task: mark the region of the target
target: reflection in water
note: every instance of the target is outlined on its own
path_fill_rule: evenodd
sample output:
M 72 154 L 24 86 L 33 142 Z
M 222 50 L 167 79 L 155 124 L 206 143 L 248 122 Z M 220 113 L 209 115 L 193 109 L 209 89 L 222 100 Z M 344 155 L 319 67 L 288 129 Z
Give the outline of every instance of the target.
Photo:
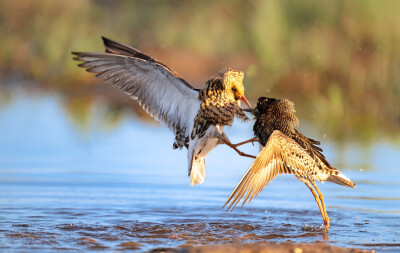
M 147 250 L 159 247 L 173 247 L 206 244 L 273 242 L 308 242 L 324 241 L 322 230 L 322 219 L 307 188 L 291 176 L 281 176 L 274 180 L 262 194 L 245 207 L 226 213 L 221 207 L 240 178 L 251 163 L 251 159 L 239 157 L 229 148 L 221 146 L 211 152 L 207 164 L 207 177 L 205 183 L 192 188 L 187 177 L 185 152 L 172 150 L 173 135 L 167 129 L 156 124 L 145 124 L 124 116 L 114 128 L 105 127 L 101 104 L 94 104 L 84 135 L 67 117 L 59 97 L 50 95 L 33 96 L 17 90 L 10 93 L 13 97 L 0 111 L 0 249 L 4 251 L 17 250 L 98 250 L 102 249 L 123 250 L 134 249 Z M 339 149 L 332 143 L 323 143 L 327 157 L 357 184 L 357 189 L 348 189 L 328 183 L 320 185 L 324 194 L 329 215 L 332 219 L 328 243 L 345 247 L 357 247 L 395 252 L 400 250 L 400 208 L 399 171 L 395 165 L 400 163 L 400 155 L 397 148 L 378 143 L 370 148 L 368 162 L 356 146 L 349 146 Z M 246 139 L 252 135 L 251 126 L 238 123 L 227 131 L 233 142 Z M 245 148 L 245 152 L 256 153 L 257 148 L 250 145 Z M 367 163 L 371 169 L 364 169 Z

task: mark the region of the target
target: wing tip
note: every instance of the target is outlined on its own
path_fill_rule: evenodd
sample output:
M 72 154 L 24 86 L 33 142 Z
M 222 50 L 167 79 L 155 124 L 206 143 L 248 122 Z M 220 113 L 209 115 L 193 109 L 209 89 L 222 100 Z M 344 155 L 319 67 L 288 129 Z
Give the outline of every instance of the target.
M 82 57 L 84 53 L 83 52 L 71 51 L 71 53 L 73 56 L 73 60 L 80 61 L 80 57 Z
M 106 46 L 112 43 L 114 43 L 116 42 L 104 36 L 101 36 L 101 40 L 102 39 L 104 45 Z
M 82 52 L 76 52 L 74 51 L 70 53 L 74 56 L 71 58 L 75 61 L 84 61 L 82 60 L 83 54 Z M 81 63 L 77 65 L 80 67 L 81 67 L 80 65 L 84 63 Z
M 232 192 L 225 203 L 222 208 L 224 209 L 228 204 L 230 204 L 227 209 L 226 211 L 233 211 L 240 200 L 241 198 L 238 199 L 237 197 L 238 191 L 237 192 L 238 187 L 242 184 L 241 183 L 240 181 L 239 183 Z
M 81 58 L 85 57 L 90 56 L 88 52 L 80 52 L 72 51 L 71 54 L 74 55 L 73 60 L 80 61 L 85 61 Z

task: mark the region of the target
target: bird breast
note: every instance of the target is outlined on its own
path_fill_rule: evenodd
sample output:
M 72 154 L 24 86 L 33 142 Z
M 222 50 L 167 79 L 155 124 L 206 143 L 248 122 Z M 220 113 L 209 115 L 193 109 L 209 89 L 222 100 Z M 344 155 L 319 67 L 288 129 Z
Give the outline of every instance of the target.
M 194 152 L 193 152 L 196 156 L 200 156 L 204 157 L 218 144 L 219 136 L 224 133 L 223 132 L 223 126 L 217 125 L 210 125 L 208 128 L 202 136 L 197 135 L 194 139 L 190 140 L 189 145 L 191 147 L 193 147 Z
M 201 104 L 202 117 L 209 122 L 214 125 L 218 124 L 221 125 L 230 125 L 232 124 L 236 109 L 237 105 L 237 104 L 225 101 L 221 99 L 216 99 L 206 98 Z

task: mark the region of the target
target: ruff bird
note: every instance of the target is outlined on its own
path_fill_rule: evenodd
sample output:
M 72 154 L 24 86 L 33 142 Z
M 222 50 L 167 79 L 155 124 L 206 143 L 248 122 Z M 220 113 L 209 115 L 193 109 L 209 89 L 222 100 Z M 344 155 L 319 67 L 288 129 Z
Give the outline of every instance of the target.
M 154 59 L 134 48 L 102 37 L 106 49 L 105 53 L 79 52 L 73 52 L 74 60 L 83 62 L 77 66 L 84 68 L 89 72 L 96 73 L 96 77 L 102 79 L 107 83 L 117 87 L 139 103 L 145 111 L 157 120 L 166 125 L 175 133 L 174 149 L 186 147 L 188 151 L 188 173 L 190 177 L 191 185 L 203 183 L 205 176 L 205 157 L 217 144 L 226 144 L 243 156 L 255 157 L 242 153 L 229 140 L 224 132 L 224 126 L 231 126 L 235 116 L 245 121 L 248 119 L 240 107 L 240 102 L 244 101 L 250 109 L 251 107 L 244 95 L 244 88 L 243 83 L 244 73 L 228 68 L 222 69 L 218 74 L 207 81 L 203 89 L 195 89 L 174 71 L 164 64 Z
M 354 188 L 355 184 L 341 173 L 327 161 L 322 152 L 323 150 L 317 146 L 321 143 L 305 136 L 295 128 L 299 125 L 298 119 L 295 115 L 294 103 L 286 99 L 279 99 L 262 97 L 258 99 L 256 107 L 253 112 L 256 119 L 253 129 L 255 138 L 249 140 L 238 144 L 244 144 L 250 142 L 259 141 L 262 147 L 258 155 L 229 197 L 224 206 L 230 203 L 228 210 L 234 208 L 239 202 L 241 198 L 245 196 L 241 206 L 255 197 L 279 174 L 294 174 L 297 179 L 306 184 L 312 193 L 317 203 L 325 225 L 325 233 L 329 228 L 329 220 L 326 209 L 323 196 L 315 182 L 317 180 L 321 182 L 328 181 L 341 185 Z M 312 185 L 317 192 L 313 190 Z

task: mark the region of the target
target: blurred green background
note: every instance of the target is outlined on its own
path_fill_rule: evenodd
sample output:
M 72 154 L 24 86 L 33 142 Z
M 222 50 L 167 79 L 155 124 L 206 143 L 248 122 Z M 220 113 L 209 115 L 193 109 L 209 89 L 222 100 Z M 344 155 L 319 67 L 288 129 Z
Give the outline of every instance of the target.
M 10 84 L 25 83 L 16 80 L 29 80 L 35 83 L 35 88 L 45 92 L 55 92 L 63 97 L 66 109 L 74 120 L 84 129 L 95 102 L 101 99 L 109 109 L 105 117 L 113 124 L 117 124 L 126 111 L 133 108 L 136 113 L 145 117 L 142 111 L 123 94 L 104 85 L 101 81 L 77 67 L 71 56 L 70 51 L 104 51 L 100 35 L 135 47 L 168 65 L 196 87 L 202 87 L 205 81 L 223 67 L 231 67 L 245 71 L 246 96 L 254 103 L 259 96 L 285 97 L 295 102 L 300 122 L 326 135 L 330 140 L 358 142 L 364 145 L 380 140 L 398 143 L 400 135 L 400 1 L 394 0 L 377 1 L 367 0 L 343 1 L 280 0 L 214 1 L 143 1 L 73 0 L 20 0 L 16 1 L 0 0 L 0 105 L 9 102 Z

